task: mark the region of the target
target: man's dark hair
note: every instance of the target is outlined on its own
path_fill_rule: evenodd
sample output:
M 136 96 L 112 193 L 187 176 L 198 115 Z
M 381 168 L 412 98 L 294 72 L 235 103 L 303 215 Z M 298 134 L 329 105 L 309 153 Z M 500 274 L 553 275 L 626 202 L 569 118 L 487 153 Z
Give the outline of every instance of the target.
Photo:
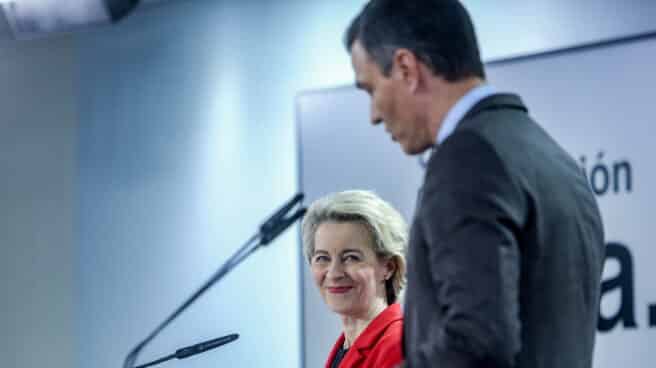
M 389 76 L 395 51 L 400 48 L 406 48 L 412 52 L 437 75 L 444 77 L 447 81 L 457 81 L 471 76 L 485 78 L 484 68 L 481 59 L 474 29 L 470 16 L 462 4 L 457 0 L 371 0 L 352 22 L 346 32 L 344 40 L 346 48 L 350 52 L 355 41 L 358 40 L 374 62 L 379 66 L 385 76 Z

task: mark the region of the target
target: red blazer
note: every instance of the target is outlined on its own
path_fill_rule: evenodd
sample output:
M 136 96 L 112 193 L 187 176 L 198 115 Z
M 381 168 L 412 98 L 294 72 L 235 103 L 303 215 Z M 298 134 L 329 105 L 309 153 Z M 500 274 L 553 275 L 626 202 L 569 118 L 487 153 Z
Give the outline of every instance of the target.
M 395 367 L 402 362 L 402 343 L 403 315 L 399 304 L 396 303 L 389 306 L 374 319 L 356 339 L 340 363 L 339 368 L 391 368 Z M 324 367 L 329 368 L 337 352 L 344 342 L 345 338 L 342 333 L 333 347 Z

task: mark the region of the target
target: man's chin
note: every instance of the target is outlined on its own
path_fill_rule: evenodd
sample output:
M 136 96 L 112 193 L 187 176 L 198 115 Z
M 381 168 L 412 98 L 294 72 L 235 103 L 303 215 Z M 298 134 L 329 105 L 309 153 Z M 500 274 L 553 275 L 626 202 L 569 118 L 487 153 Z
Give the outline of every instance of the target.
M 422 153 L 426 151 L 431 146 L 427 147 L 418 147 L 401 143 L 400 144 L 401 148 L 404 153 L 408 155 L 417 155 Z

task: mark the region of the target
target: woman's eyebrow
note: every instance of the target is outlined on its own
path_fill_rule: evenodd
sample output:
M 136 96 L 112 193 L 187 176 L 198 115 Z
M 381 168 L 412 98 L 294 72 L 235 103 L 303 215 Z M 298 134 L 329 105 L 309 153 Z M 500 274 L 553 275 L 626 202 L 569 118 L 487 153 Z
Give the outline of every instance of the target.
M 359 249 L 351 249 L 347 248 L 342 251 L 341 254 L 352 252 L 358 253 L 359 254 L 363 254 L 363 251 Z

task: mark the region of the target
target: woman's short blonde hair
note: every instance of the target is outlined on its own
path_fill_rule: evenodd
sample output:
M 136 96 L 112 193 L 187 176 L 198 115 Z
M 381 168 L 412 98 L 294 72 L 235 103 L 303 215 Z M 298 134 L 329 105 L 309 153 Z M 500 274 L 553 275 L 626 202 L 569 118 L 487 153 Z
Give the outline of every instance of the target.
M 406 223 L 398 211 L 371 191 L 359 190 L 350 190 L 331 194 L 317 200 L 311 204 L 303 220 L 302 227 L 303 249 L 309 263 L 315 248 L 314 240 L 317 229 L 323 222 L 357 222 L 362 224 L 368 229 L 373 240 L 374 252 L 382 259 L 391 259 L 395 265 L 394 275 L 386 281 L 386 295 L 387 303 L 391 304 L 397 301 L 406 281 L 406 266 L 405 255 L 408 239 L 408 232 Z

